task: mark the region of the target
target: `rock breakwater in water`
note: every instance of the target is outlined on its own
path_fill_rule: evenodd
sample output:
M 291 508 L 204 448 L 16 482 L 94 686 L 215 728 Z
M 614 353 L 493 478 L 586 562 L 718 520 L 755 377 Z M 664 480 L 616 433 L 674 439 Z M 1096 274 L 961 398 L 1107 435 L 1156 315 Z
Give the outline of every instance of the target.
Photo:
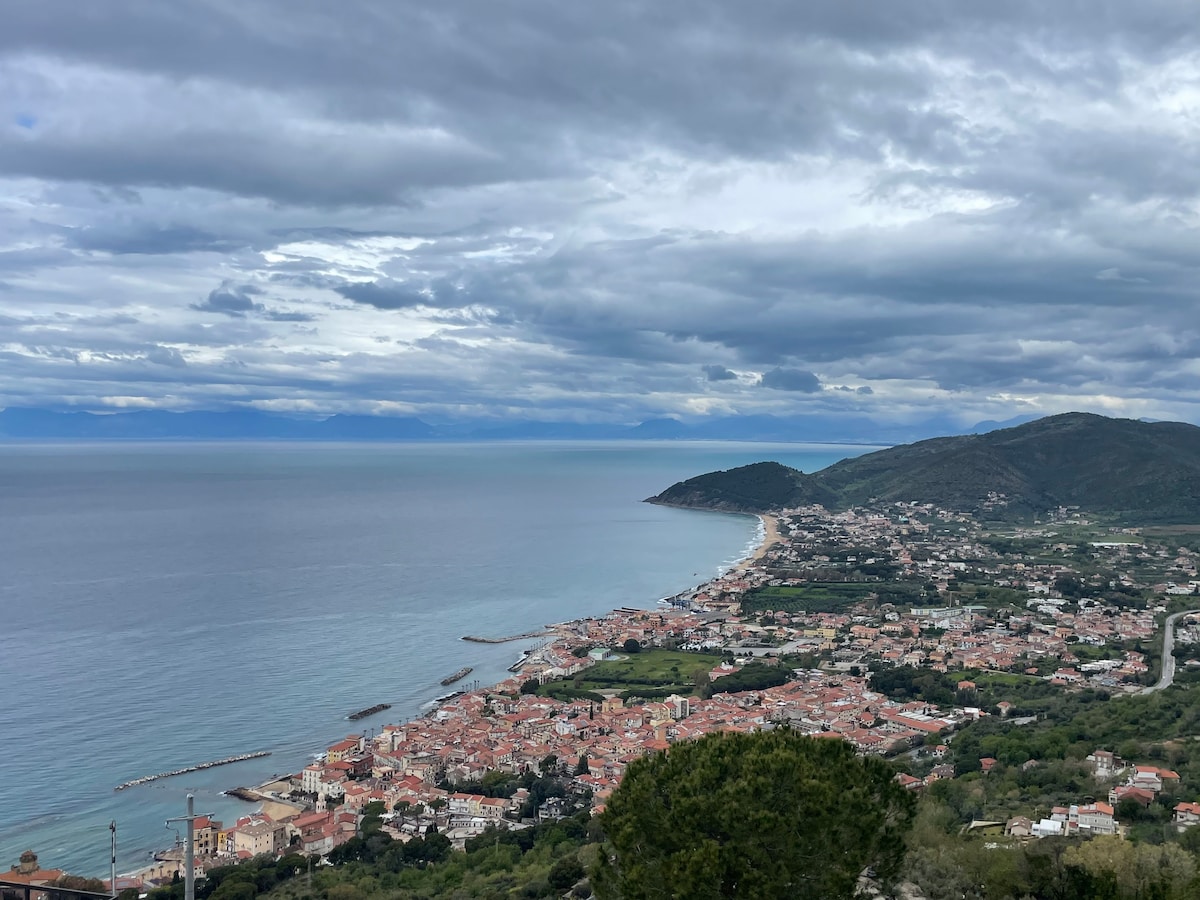
M 237 755 L 203 763 L 171 771 L 145 776 L 128 781 L 116 786 L 115 791 L 121 791 L 128 788 L 175 776 L 217 767 L 247 760 L 265 757 L 271 755 L 270 751 L 258 751 L 252 753 Z

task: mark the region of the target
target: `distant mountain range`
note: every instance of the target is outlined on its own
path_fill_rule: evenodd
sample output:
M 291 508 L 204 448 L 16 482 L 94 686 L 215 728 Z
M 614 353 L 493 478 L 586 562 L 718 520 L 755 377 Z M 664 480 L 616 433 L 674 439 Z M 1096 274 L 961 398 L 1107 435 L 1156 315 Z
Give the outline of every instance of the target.
M 0 412 L 0 439 L 41 440 L 303 440 L 332 441 L 507 440 L 722 440 L 867 443 L 879 445 L 916 440 L 936 434 L 961 433 L 965 430 L 943 417 L 902 425 L 878 422 L 867 417 L 820 414 L 786 417 L 764 416 L 726 416 L 688 424 L 672 418 L 653 419 L 634 425 L 591 424 L 520 421 L 501 423 L 486 421 L 434 426 L 418 418 L 362 415 L 335 415 L 324 418 L 304 418 L 249 410 L 176 412 L 149 410 L 103 414 L 10 407 Z M 1005 423 L 981 423 L 965 432 L 985 430 Z
M 1200 523 L 1200 428 L 1186 423 L 1146 422 L 1070 412 L 983 434 L 935 438 L 846 459 L 811 475 L 770 461 L 699 476 L 674 485 L 648 501 L 668 505 L 758 513 L 815 503 L 837 510 L 876 501 L 917 501 L 963 511 L 979 511 L 991 494 L 1003 494 L 1007 503 L 993 511 L 1002 518 L 1022 518 L 1062 506 L 1076 506 L 1093 513 L 1110 515 L 1128 523 Z

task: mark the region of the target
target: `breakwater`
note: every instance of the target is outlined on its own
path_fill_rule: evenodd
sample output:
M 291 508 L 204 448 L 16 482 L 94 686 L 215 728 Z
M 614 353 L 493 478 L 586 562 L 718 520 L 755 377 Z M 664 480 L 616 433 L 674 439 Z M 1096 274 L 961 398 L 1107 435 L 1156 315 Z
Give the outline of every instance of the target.
M 377 713 L 391 708 L 391 704 L 385 703 L 381 703 L 370 707 L 359 710 L 347 716 L 348 720 L 359 720 Z
M 553 635 L 556 632 L 549 630 L 541 630 L 527 632 L 515 635 L 500 637 L 484 637 L 471 635 L 463 636 L 461 639 L 465 641 L 488 644 L 496 644 L 529 639 Z
M 251 753 L 237 755 L 182 768 L 175 770 L 141 777 L 123 783 L 115 787 L 114 791 L 121 791 L 128 788 L 175 776 L 204 770 L 247 760 L 265 757 L 271 755 L 271 751 L 259 751 Z
M 460 669 L 440 680 L 442 685 L 449 685 L 464 678 L 473 671 L 473 667 L 467 666 Z
M 267 799 L 262 794 L 245 787 L 237 787 L 222 792 L 224 795 L 250 802 L 258 802 Z

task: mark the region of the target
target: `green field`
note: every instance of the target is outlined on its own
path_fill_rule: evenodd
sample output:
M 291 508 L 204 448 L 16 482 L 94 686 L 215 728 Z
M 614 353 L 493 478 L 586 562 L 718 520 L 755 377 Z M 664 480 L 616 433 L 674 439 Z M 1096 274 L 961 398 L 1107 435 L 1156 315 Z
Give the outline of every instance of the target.
M 1116 659 L 1121 658 L 1122 653 L 1119 647 L 1097 646 L 1089 644 L 1078 643 L 1070 645 L 1069 650 L 1082 662 L 1087 662 L 1099 660 Z
M 794 613 L 840 612 L 876 593 L 882 601 L 900 604 L 919 603 L 920 586 L 907 582 L 813 582 L 801 585 L 768 586 L 748 592 L 742 600 L 742 612 L 747 613 L 769 610 Z
M 1037 677 L 1018 673 L 996 672 L 985 672 L 978 670 L 968 670 L 948 674 L 950 678 L 956 682 L 967 680 L 972 681 L 982 688 L 990 686 L 994 687 L 1015 686 L 1042 683 L 1043 679 Z
M 689 695 L 695 692 L 697 685 L 694 676 L 698 670 L 708 671 L 720 662 L 721 654 L 647 649 L 635 654 L 626 654 L 624 658 L 595 664 L 572 678 L 543 685 L 537 693 L 548 696 L 556 696 L 566 693 L 584 692 L 595 695 L 615 693 L 651 698 L 668 696 L 673 693 Z

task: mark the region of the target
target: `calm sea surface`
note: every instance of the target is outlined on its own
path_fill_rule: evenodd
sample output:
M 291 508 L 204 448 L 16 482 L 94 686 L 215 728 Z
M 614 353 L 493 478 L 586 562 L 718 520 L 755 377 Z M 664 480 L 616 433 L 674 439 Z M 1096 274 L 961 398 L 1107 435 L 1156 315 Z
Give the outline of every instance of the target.
M 679 480 L 704 472 L 771 458 L 810 472 L 869 448 L 822 445 L 640 442 L 412 445 L 0 445 L 0 872 L 32 847 L 44 865 L 96 876 L 107 874 L 110 819 L 118 822 L 118 870 L 134 870 L 177 837 L 163 822 L 183 813 L 186 792 L 195 792 L 197 810 L 229 820 L 254 809 L 219 792 L 298 769 L 334 739 L 421 714 L 422 706 L 446 690 L 438 680 L 464 665 L 476 667 L 465 684 L 496 682 L 530 642 L 485 646 L 461 641 L 462 634 L 505 635 L 626 605 L 653 607 L 659 598 L 703 581 L 747 554 L 759 524 L 749 517 L 667 509 L 638 502 Z M 137 777 L 260 749 L 272 756 L 113 792 L 115 784 Z M 386 702 L 393 709 L 357 723 L 345 721 L 348 712 Z

